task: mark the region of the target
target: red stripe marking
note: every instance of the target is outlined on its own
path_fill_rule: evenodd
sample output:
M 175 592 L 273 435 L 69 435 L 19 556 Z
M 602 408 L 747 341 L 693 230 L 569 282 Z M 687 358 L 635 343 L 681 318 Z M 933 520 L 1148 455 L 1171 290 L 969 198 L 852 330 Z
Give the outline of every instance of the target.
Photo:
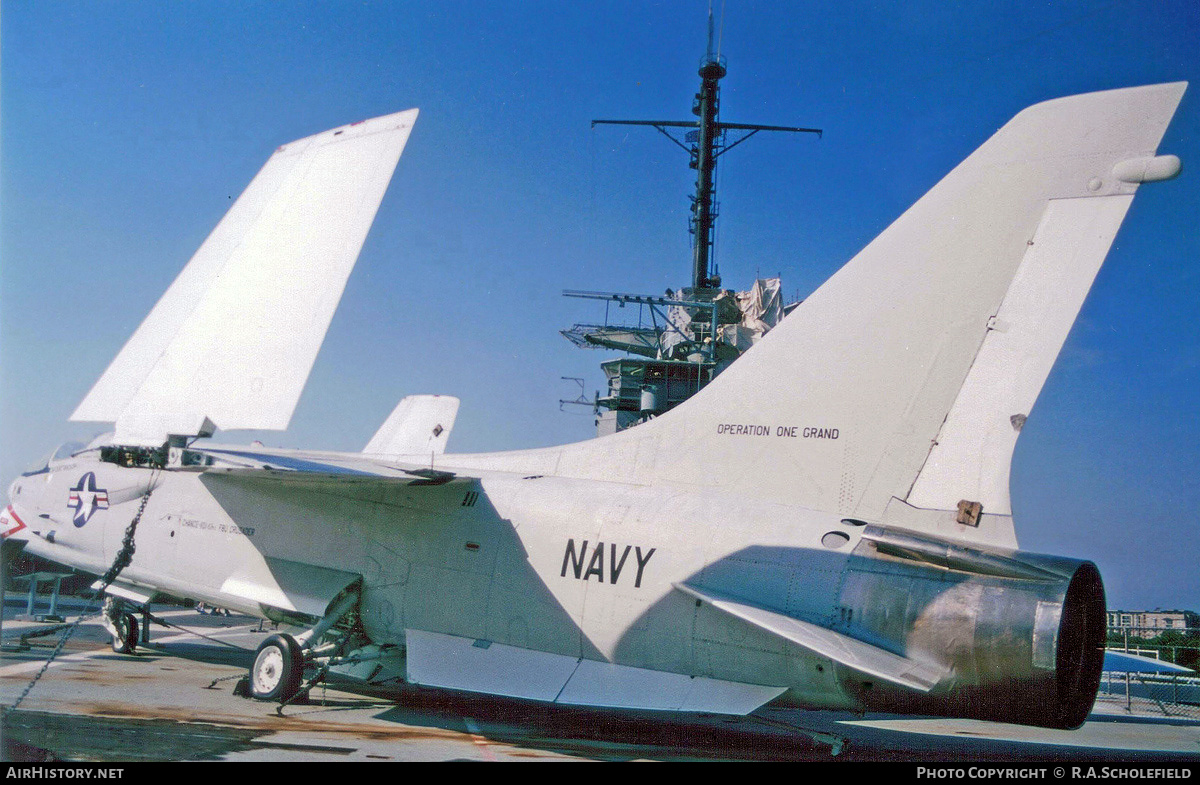
M 14 528 L 10 530 L 6 530 L 0 533 L 0 538 L 6 538 L 18 532 L 26 527 L 24 523 L 15 512 L 10 504 L 6 511 L 18 525 Z

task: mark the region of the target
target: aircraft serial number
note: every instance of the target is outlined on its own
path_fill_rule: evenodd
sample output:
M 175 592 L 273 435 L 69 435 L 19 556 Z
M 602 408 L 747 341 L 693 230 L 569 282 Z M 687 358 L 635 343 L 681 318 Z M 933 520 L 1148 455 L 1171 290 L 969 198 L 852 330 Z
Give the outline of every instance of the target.
M 181 524 L 185 527 L 225 533 L 240 533 L 248 537 L 253 536 L 255 532 L 254 527 L 245 527 L 223 524 L 217 524 L 209 522 L 192 519 L 182 519 Z

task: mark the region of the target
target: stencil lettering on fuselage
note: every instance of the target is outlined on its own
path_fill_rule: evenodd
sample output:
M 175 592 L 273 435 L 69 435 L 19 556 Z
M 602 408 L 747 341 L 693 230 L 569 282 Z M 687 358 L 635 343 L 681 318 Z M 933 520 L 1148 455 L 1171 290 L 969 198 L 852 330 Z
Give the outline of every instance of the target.
M 597 542 L 589 551 L 589 541 L 584 540 L 577 546 L 575 540 L 570 538 L 565 548 L 560 577 L 566 577 L 569 569 L 575 579 L 586 581 L 594 577 L 600 582 L 616 584 L 623 574 L 628 581 L 631 576 L 635 588 L 640 588 L 645 568 L 656 549 L 650 548 L 644 551 L 641 546 L 621 545 L 611 543 Z M 635 568 L 635 573 L 631 575 L 631 567 Z M 633 563 L 629 560 L 632 551 Z
M 716 435 L 729 436 L 784 437 L 789 438 L 816 439 L 838 439 L 840 435 L 839 428 L 818 427 L 814 426 L 803 427 L 794 425 L 750 424 L 720 423 L 716 426 Z

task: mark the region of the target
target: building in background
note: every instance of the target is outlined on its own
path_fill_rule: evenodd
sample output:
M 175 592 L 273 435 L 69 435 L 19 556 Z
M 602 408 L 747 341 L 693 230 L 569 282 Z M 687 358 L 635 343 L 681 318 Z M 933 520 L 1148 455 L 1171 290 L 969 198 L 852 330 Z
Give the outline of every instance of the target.
M 1184 610 L 1164 610 L 1156 609 L 1152 611 L 1111 610 L 1107 611 L 1109 632 L 1118 631 L 1127 627 L 1129 635 L 1147 639 L 1156 637 L 1167 631 L 1188 632 L 1200 632 L 1200 614 Z

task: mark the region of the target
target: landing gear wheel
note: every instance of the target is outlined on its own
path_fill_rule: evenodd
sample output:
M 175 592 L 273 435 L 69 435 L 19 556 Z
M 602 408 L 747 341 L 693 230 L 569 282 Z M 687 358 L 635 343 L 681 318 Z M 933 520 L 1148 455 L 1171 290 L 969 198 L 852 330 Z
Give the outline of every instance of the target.
M 129 654 L 135 651 L 138 639 L 139 629 L 137 618 L 131 613 L 122 613 L 115 616 L 113 624 L 117 634 L 113 635 L 111 641 L 111 648 L 115 653 Z
M 303 654 L 297 641 L 291 635 L 279 634 L 267 638 L 259 647 L 249 674 L 249 683 L 250 693 L 253 698 L 264 701 L 285 701 L 295 696 L 299 689 L 303 672 Z

